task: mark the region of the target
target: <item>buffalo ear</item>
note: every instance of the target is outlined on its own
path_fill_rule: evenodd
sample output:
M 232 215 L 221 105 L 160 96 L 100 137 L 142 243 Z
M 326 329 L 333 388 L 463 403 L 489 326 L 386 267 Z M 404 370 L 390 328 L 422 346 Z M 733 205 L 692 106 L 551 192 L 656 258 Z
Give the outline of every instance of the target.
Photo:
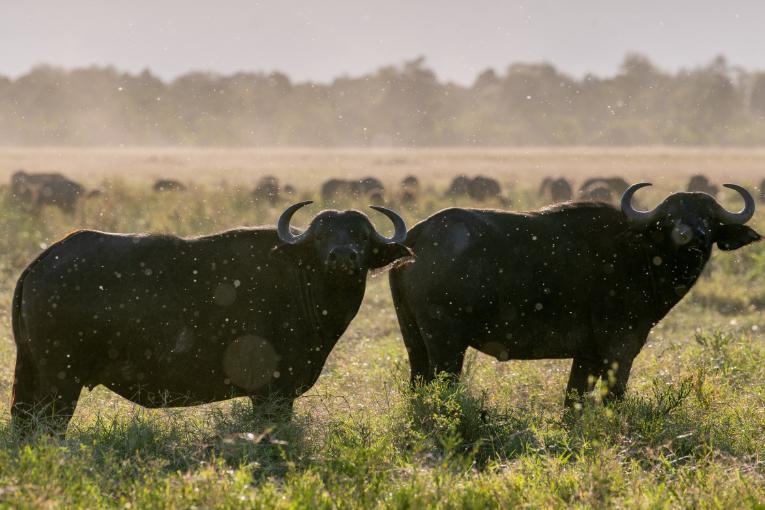
M 389 243 L 385 244 L 381 243 L 374 243 L 371 251 L 369 255 L 369 268 L 374 269 L 383 268 L 401 259 L 413 257 L 411 250 L 407 247 L 398 243 Z
M 719 228 L 716 241 L 718 248 L 728 251 L 734 250 L 760 240 L 761 236 L 753 229 L 745 225 L 724 225 Z

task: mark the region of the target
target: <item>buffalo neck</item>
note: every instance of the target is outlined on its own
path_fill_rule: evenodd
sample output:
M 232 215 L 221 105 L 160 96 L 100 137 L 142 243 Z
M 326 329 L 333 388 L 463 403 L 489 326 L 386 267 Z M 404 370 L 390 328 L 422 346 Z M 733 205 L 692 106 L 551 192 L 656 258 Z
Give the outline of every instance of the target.
M 366 270 L 352 277 L 338 277 L 327 273 L 318 264 L 304 263 L 297 266 L 297 276 L 302 312 L 314 334 L 313 351 L 321 357 L 326 357 L 344 332 L 358 311 L 364 296 L 366 280 Z
M 641 247 L 641 266 L 650 277 L 651 282 L 650 295 L 657 321 L 664 317 L 688 292 L 697 281 L 710 257 L 712 249 L 708 247 L 690 248 L 677 248 L 671 239 L 660 232 L 650 230 L 638 235 L 639 239 L 635 240 L 637 246 Z

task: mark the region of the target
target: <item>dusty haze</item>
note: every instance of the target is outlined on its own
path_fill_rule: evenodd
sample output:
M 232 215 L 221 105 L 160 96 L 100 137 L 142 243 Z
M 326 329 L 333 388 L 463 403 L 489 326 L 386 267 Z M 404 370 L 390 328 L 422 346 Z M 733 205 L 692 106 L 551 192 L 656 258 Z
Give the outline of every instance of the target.
M 544 146 L 588 145 L 765 146 L 765 36 L 760 26 L 765 14 L 763 2 L 736 0 L 724 3 L 682 1 L 611 2 L 602 0 L 517 2 L 487 1 L 450 3 L 433 1 L 263 2 L 236 0 L 201 5 L 175 0 L 156 2 L 141 0 L 129 3 L 73 2 L 2 3 L 0 21 L 0 146 L 110 146 L 345 147 Z

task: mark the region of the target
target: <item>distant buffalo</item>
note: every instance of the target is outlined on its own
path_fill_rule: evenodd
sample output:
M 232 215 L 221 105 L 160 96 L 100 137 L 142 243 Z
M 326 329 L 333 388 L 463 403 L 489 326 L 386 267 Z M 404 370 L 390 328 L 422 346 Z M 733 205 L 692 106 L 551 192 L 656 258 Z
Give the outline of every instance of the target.
M 714 197 L 716 197 L 719 191 L 718 187 L 710 182 L 706 176 L 702 174 L 697 174 L 692 176 L 689 180 L 687 187 L 687 192 L 701 192 L 706 193 Z
M 361 192 L 367 194 L 374 192 L 384 192 L 385 189 L 383 183 L 378 179 L 374 177 L 366 177 L 359 180 L 360 188 Z
M 254 200 L 259 203 L 267 203 L 273 206 L 279 202 L 280 198 L 280 187 L 278 178 L 271 175 L 267 175 L 260 178 L 252 194 Z
M 13 298 L 12 324 L 17 350 L 11 414 L 22 430 L 27 430 L 31 414 L 54 420 L 52 426 L 62 432 L 74 412 L 81 389 L 102 384 L 127 399 L 145 407 L 188 406 L 248 395 L 256 407 L 269 398 L 278 398 L 291 410 L 293 400 L 314 385 L 330 352 L 360 308 L 369 271 L 411 256 L 403 244 L 407 228 L 398 213 L 375 206 L 395 224 L 392 238 L 380 236 L 366 215 L 357 211 L 323 211 L 313 218 L 305 232 L 289 228 L 292 214 L 311 202 L 300 202 L 283 211 L 276 228 L 241 228 L 189 239 L 157 234 L 115 234 L 85 230 L 72 233 L 40 254 L 20 275 Z
M 10 188 L 12 196 L 26 208 L 31 211 L 39 211 L 43 206 L 48 205 L 54 206 L 69 214 L 74 212 L 79 199 L 84 195 L 85 190 L 83 186 L 78 183 L 67 178 L 59 173 L 45 173 L 33 174 L 22 171 L 18 171 L 12 175 Z
M 452 181 L 446 193 L 447 196 L 452 198 L 463 197 L 470 197 L 470 188 L 472 180 L 470 177 L 461 174 L 455 177 Z
M 629 183 L 621 177 L 597 177 L 588 179 L 582 183 L 579 189 L 579 195 L 582 200 L 609 202 L 613 201 L 615 197 L 620 197 L 629 186 Z
M 400 182 L 400 197 L 401 203 L 409 205 L 415 203 L 418 199 L 420 192 L 420 183 L 418 178 L 413 175 L 408 175 Z
M 383 190 L 375 190 L 367 195 L 369 203 L 376 205 L 381 205 L 385 202 L 385 198 Z
M 504 204 L 509 202 L 502 196 L 501 187 L 498 181 L 492 178 L 480 175 L 472 178 L 465 175 L 457 175 L 453 180 L 446 194 L 449 198 L 468 197 L 476 201 L 486 201 L 494 198 Z
M 321 186 L 321 197 L 324 202 L 333 202 L 344 199 L 358 199 L 363 197 L 367 197 L 374 202 L 379 202 L 384 201 L 385 188 L 381 181 L 374 177 L 367 177 L 357 180 L 338 179 L 334 178 L 327 181 Z
M 179 181 L 171 179 L 159 179 L 154 182 L 153 189 L 156 192 L 186 191 L 187 187 Z
M 539 197 L 546 197 L 548 194 L 554 203 L 569 201 L 573 198 L 573 189 L 569 181 L 561 177 L 559 178 L 545 177 L 540 187 L 539 192 Z
M 580 199 L 584 201 L 610 203 L 614 201 L 615 195 L 611 187 L 601 183 L 596 183 L 581 191 L 580 195 Z
M 418 191 L 420 187 L 420 183 L 418 178 L 413 175 L 408 175 L 401 181 L 401 185 L 402 189 L 407 189 L 413 191 Z

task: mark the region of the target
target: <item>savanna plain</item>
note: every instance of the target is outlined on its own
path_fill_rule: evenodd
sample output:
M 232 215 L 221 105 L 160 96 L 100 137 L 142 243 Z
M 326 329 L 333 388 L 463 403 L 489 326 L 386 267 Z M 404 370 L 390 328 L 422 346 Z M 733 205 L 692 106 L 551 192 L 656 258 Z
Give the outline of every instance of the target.
M 683 189 L 691 173 L 705 173 L 714 183 L 737 182 L 756 194 L 765 173 L 765 151 L 728 149 L 544 149 L 312 150 L 308 149 L 4 148 L 0 154 L 0 296 L 0 507 L 7 508 L 578 508 L 765 508 L 765 242 L 730 253 L 716 251 L 696 287 L 654 330 L 634 365 L 626 400 L 603 407 L 597 391 L 587 399 L 578 416 L 564 415 L 562 404 L 570 360 L 500 362 L 471 350 L 460 383 L 441 381 L 409 389 L 409 368 L 385 274 L 371 276 L 361 311 L 336 346 L 317 384 L 296 402 L 294 419 L 274 422 L 252 413 L 248 399 L 182 409 L 145 410 L 100 387 L 84 392 L 65 438 L 39 434 L 23 440 L 10 428 L 9 411 L 15 353 L 10 323 L 12 289 L 20 272 L 44 248 L 78 227 L 118 232 L 164 232 L 188 237 L 243 225 L 273 224 L 287 202 L 274 205 L 253 201 L 251 192 L 260 176 L 272 174 L 297 188 L 296 198 L 317 198 L 317 203 L 295 215 L 294 224 L 301 226 L 323 207 L 368 209 L 363 202 L 324 204 L 317 197 L 321 182 L 332 177 L 378 177 L 388 188 L 389 203 L 411 225 L 442 208 L 454 205 L 500 206 L 444 199 L 449 180 L 459 173 L 497 178 L 515 210 L 532 210 L 546 205 L 536 193 L 543 176 L 565 176 L 577 184 L 590 175 L 619 175 L 631 182 L 650 179 L 656 186 L 639 193 L 643 204 L 653 206 L 670 192 Z M 82 200 L 73 216 L 49 207 L 33 215 L 8 198 L 9 175 L 21 167 L 29 171 L 58 171 L 103 194 Z M 419 177 L 423 189 L 416 204 L 399 204 L 395 192 L 398 182 L 409 173 Z M 157 178 L 179 179 L 189 190 L 156 194 L 150 186 Z M 740 197 L 726 189 L 719 198 L 730 209 L 741 208 Z M 372 211 L 370 216 L 384 234 L 390 235 L 389 222 Z M 765 234 L 765 213 L 759 209 L 751 225 Z

